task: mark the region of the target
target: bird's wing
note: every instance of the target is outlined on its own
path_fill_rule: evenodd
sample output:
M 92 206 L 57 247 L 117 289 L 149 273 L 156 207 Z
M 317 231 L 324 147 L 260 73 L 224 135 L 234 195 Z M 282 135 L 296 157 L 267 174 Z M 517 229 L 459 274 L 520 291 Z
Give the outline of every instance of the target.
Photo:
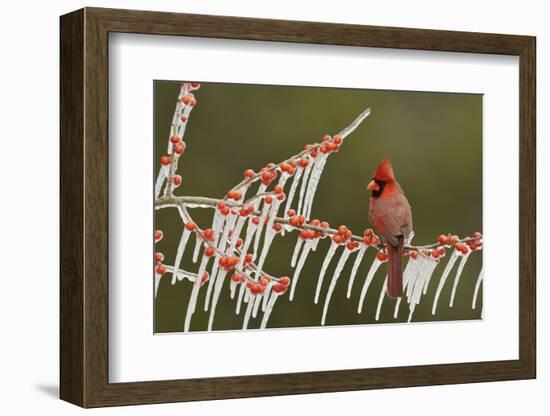
M 385 198 L 380 198 L 371 204 L 369 215 L 373 224 L 381 236 L 385 238 L 391 245 L 398 245 L 398 236 L 402 235 L 407 237 L 412 230 L 412 217 L 411 208 L 406 198 L 403 194 L 398 194 Z

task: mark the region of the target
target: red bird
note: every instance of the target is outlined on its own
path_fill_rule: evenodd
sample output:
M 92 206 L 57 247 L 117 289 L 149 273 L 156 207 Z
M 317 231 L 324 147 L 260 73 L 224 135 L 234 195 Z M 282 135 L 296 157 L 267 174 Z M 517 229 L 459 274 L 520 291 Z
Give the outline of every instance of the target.
M 388 257 L 388 269 L 387 292 L 389 297 L 396 298 L 403 296 L 403 279 L 402 254 L 404 242 L 412 231 L 413 224 L 411 208 L 403 191 L 395 178 L 391 163 L 388 159 L 384 159 L 373 174 L 372 179 L 367 187 L 371 192 L 369 211 L 369 219 L 386 245 Z

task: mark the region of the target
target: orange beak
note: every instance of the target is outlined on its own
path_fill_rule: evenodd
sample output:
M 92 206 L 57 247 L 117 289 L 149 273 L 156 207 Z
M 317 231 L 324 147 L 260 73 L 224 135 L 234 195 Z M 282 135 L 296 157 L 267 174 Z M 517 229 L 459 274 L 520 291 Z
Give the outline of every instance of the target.
M 379 191 L 380 187 L 379 186 L 375 181 L 376 180 L 371 180 L 367 186 L 367 189 L 374 192 Z

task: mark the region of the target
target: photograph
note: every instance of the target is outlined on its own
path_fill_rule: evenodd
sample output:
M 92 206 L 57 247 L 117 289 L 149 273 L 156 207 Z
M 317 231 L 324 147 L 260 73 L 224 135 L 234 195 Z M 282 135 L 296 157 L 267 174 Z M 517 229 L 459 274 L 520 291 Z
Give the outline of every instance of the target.
M 483 94 L 456 92 L 383 90 L 316 86 L 268 85 L 174 80 L 153 80 L 153 148 L 152 209 L 154 217 L 151 247 L 151 295 L 154 299 L 154 334 L 216 331 L 261 330 L 383 324 L 401 325 L 483 320 Z

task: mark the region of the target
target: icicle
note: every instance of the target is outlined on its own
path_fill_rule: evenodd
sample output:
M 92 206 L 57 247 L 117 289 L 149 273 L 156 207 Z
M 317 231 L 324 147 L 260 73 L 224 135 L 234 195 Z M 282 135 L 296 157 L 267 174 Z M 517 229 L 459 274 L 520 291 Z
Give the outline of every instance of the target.
M 328 159 L 329 154 L 321 154 L 317 157 L 320 158 L 316 166 L 313 178 L 310 180 L 310 184 L 308 188 L 308 192 L 306 197 L 306 201 L 305 216 L 308 220 L 310 218 L 313 202 L 320 180 L 323 171 L 325 166 Z
M 288 196 L 286 200 L 285 212 L 286 212 L 290 209 L 296 190 L 303 172 L 303 169 L 296 169 L 296 170 Z M 289 228 L 287 229 L 290 229 L 290 225 Z
M 472 251 L 468 251 L 467 254 L 463 255 L 458 267 L 453 284 L 452 291 L 450 299 L 449 307 L 453 307 L 454 299 L 456 294 L 456 290 L 462 274 L 463 270 L 471 252 Z
M 453 252 L 448 262 L 440 279 L 434 299 L 432 309 L 432 315 L 435 315 L 436 313 L 438 301 L 443 287 L 450 272 L 454 264 L 458 258 L 459 254 L 457 250 L 453 250 Z
M 315 295 L 314 303 L 317 304 L 319 297 L 324 277 L 324 276 L 333 256 L 334 256 L 335 252 L 339 245 L 331 241 L 331 244 L 323 263 L 318 279 Z
M 238 315 L 240 312 L 241 305 L 243 301 L 243 297 L 245 292 L 246 287 L 246 283 L 241 283 L 243 284 L 240 284 L 238 297 L 237 299 L 235 313 Z
M 277 233 L 273 228 L 275 218 L 279 207 L 282 202 L 276 199 L 272 201 L 272 205 L 269 214 L 269 219 L 266 225 L 265 230 L 265 235 L 261 254 L 259 260 L 257 264 L 256 275 L 260 276 L 262 273 L 263 266 L 273 240 Z
M 248 325 L 251 315 L 255 301 L 255 296 L 250 296 L 249 300 L 248 301 L 243 321 L 243 325 L 242 329 L 245 330 L 248 328 Z
M 216 279 L 216 282 L 213 294 L 212 302 L 209 319 L 208 326 L 208 331 L 211 331 L 212 329 L 214 319 L 217 305 L 219 297 L 224 281 L 227 272 L 223 269 L 219 271 L 219 275 Z
M 230 282 L 230 298 L 233 299 L 235 298 L 236 289 L 238 285 L 238 283 L 232 280 Z
M 228 252 L 231 255 L 234 251 L 236 247 L 237 241 L 239 238 L 244 224 L 246 220 L 246 217 L 244 217 L 240 216 L 237 221 L 237 223 L 234 231 L 232 235 L 231 234 L 231 239 L 230 246 Z
M 207 256 L 203 254 L 199 268 L 199 270 L 197 276 L 200 276 L 201 282 L 201 286 L 202 284 L 202 277 L 206 270 L 210 257 Z M 193 313 L 195 312 L 196 308 L 196 301 L 193 308 Z M 212 275 L 209 280 L 211 280 L 214 276 Z
M 270 296 L 272 296 L 273 295 L 271 290 L 275 283 L 274 281 L 270 280 L 270 281 L 266 287 L 262 296 L 262 311 L 265 312 Z
M 158 273 L 155 273 L 154 284 L 155 284 L 154 291 L 155 299 L 157 296 L 158 289 L 160 282 L 160 278 L 161 280 L 162 275 Z
M 161 166 L 155 183 L 155 198 L 158 198 L 160 194 L 165 180 L 168 175 L 169 170 L 169 166 Z
M 483 279 L 484 271 L 483 266 L 477 278 L 477 279 L 473 296 L 472 301 L 472 309 L 475 309 L 476 307 L 477 299 L 481 283 Z
M 291 261 L 291 267 L 295 267 L 296 266 L 296 262 L 298 258 L 298 255 L 302 246 L 304 239 L 303 239 L 298 235 L 294 250 Z
M 358 250 L 356 258 L 353 265 L 348 284 L 347 293 L 347 298 L 350 299 L 351 295 L 352 288 L 354 283 L 355 277 L 361 262 L 368 247 L 367 245 L 362 244 L 359 250 Z
M 403 289 L 405 293 L 408 286 L 411 273 L 411 269 L 413 269 L 415 264 L 418 261 L 409 256 L 409 260 L 403 272 Z M 401 301 L 403 297 L 399 297 L 396 302 L 394 310 L 394 316 L 393 314 L 394 319 L 397 319 Z
M 381 309 L 385 295 L 387 288 L 387 281 L 388 277 L 386 275 L 379 297 L 379 299 L 376 312 L 375 319 L 377 321 L 379 320 Z
M 412 292 L 414 288 L 415 283 L 422 268 L 427 261 L 427 258 L 423 256 L 420 256 L 416 259 L 412 259 L 408 262 L 411 263 L 412 260 L 411 268 L 406 270 L 404 274 L 404 278 L 408 283 L 406 289 L 406 296 L 408 301 L 412 296 Z
M 360 314 L 362 313 L 363 303 L 370 285 L 373 279 L 375 274 L 382 263 L 379 259 L 375 257 L 367 274 L 360 296 L 357 313 Z
M 409 314 L 408 317 L 407 322 L 410 323 L 411 323 L 413 314 L 415 310 L 416 304 L 412 303 L 410 306 Z
M 257 231 L 255 235 L 254 248 L 254 256 L 256 259 L 258 251 L 260 239 L 261 239 L 262 232 L 264 225 L 266 222 L 270 207 L 269 206 L 269 205 L 264 203 L 261 214 L 260 219 L 260 224 L 259 222 Z
M 409 300 L 410 303 L 419 304 L 425 285 L 426 281 L 430 279 L 436 268 L 439 263 L 439 261 L 434 260 L 427 258 L 420 271 L 414 283 L 414 288 L 413 288 L 411 297 Z
M 329 304 L 335 287 L 339 277 L 352 251 L 344 247 L 344 251 L 342 253 L 332 277 L 327 294 L 325 300 L 322 316 L 321 325 L 325 325 Z
M 247 228 L 239 261 L 238 268 L 241 269 L 243 268 L 246 257 L 249 247 L 253 240 L 253 238 L 258 226 L 254 224 L 250 218 L 248 222 Z
M 276 301 L 279 297 L 281 295 L 275 294 L 273 294 L 270 298 L 265 312 L 262 318 L 260 329 L 265 329 L 267 325 L 268 321 L 273 309 L 274 305 Z
M 262 302 L 263 295 L 257 295 L 254 300 L 252 315 L 253 318 L 256 318 L 258 312 L 259 306 Z
M 216 248 L 219 241 L 221 234 L 223 228 L 222 228 L 225 223 L 226 217 L 218 210 L 217 209 L 213 220 L 212 227 L 214 238 L 214 242 L 213 244 Z
M 188 303 L 184 327 L 184 332 L 189 332 L 190 325 L 192 316 L 195 310 L 195 307 L 200 288 L 201 287 L 202 273 L 195 278 L 193 286 L 192 292 Z
M 316 163 L 315 159 L 312 159 L 312 158 L 308 156 L 309 163 L 308 164 L 304 171 L 302 183 L 300 189 L 299 197 L 298 202 L 297 214 L 298 216 L 303 215 L 303 206 L 304 200 L 305 190 L 307 186 L 308 180 L 309 175 L 313 167 Z
M 193 256 L 193 263 L 196 263 L 198 260 L 198 256 L 203 242 L 202 241 L 200 238 L 196 238 L 195 240 L 195 244 Z
M 300 276 L 301 271 L 304 265 L 308 255 L 313 246 L 318 239 L 314 240 L 309 240 L 305 243 L 304 248 L 298 261 L 291 284 L 289 299 L 291 301 L 293 300 L 294 296 L 295 289 Z
M 174 269 L 178 269 L 180 268 L 181 261 L 188 241 L 191 232 L 186 228 L 184 228 L 177 251 L 174 265 Z M 177 276 L 177 272 L 178 271 L 174 270 L 172 274 L 172 280 L 171 282 L 173 286 L 176 282 Z

